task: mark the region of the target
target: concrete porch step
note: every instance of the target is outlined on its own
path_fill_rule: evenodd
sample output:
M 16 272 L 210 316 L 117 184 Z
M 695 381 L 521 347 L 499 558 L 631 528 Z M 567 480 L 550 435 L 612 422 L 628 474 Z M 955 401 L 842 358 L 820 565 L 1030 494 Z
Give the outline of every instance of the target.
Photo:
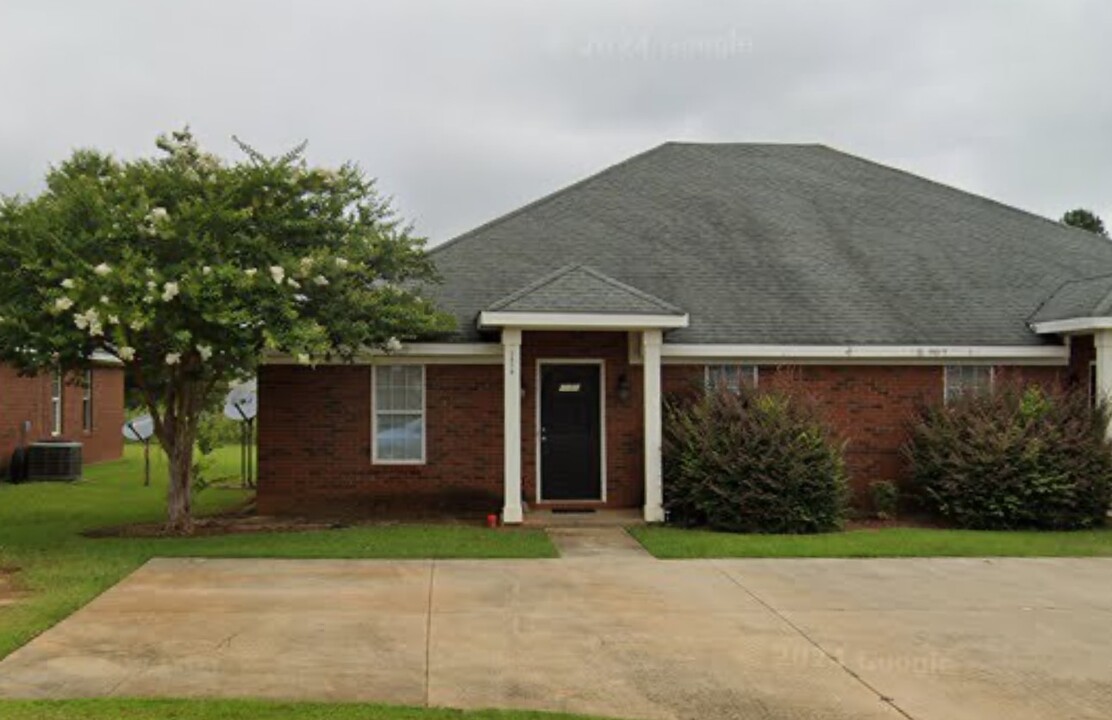
M 524 515 L 522 524 L 527 527 L 551 528 L 556 527 L 624 527 L 643 524 L 643 515 L 639 509 L 597 509 L 589 511 L 561 512 L 548 508 L 528 510 Z

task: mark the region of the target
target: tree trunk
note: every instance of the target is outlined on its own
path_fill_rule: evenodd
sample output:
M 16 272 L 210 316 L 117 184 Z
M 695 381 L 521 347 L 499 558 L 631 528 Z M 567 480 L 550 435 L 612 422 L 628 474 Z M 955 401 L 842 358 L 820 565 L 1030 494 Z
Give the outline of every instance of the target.
M 169 449 L 169 483 L 167 503 L 168 516 L 167 530 L 172 533 L 187 535 L 193 532 L 193 523 L 191 502 L 192 498 L 192 463 L 193 437 L 180 437 L 185 433 L 175 433 L 173 447 Z

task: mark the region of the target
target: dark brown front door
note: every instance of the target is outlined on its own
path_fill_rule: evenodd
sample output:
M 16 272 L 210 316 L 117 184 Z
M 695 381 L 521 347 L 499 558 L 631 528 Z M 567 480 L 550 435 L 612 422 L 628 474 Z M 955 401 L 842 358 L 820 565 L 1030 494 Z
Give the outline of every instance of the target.
M 602 500 L 600 389 L 600 366 L 596 364 L 542 364 L 541 369 L 541 460 L 541 499 L 545 501 L 576 500 Z

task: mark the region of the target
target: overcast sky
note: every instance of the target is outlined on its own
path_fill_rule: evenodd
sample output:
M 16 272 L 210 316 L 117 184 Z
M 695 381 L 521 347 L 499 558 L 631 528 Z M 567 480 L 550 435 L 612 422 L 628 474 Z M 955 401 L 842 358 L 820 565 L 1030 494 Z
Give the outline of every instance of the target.
M 204 142 L 222 154 L 232 154 L 231 134 L 275 154 L 307 138 L 311 163 L 357 161 L 434 244 L 664 140 L 820 142 L 1056 218 L 1069 207 L 1088 206 L 1112 221 L 1112 3 L 1102 0 L 859 2 L 632 1 L 526 2 L 522 0 L 433 2 L 227 0 L 58 2 L 1 0 L 0 16 L 0 193 L 34 192 L 46 167 L 80 145 L 129 155 L 151 152 L 156 134 L 189 123 Z

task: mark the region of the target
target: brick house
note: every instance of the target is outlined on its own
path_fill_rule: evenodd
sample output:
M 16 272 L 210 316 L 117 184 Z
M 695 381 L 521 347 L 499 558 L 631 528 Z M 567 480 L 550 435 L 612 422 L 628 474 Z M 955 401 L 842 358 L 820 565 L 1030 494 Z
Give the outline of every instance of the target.
M 105 357 L 83 372 L 65 376 L 49 373 L 41 373 L 35 376 L 21 376 L 12 367 L 0 365 L 0 475 L 5 474 L 13 452 L 20 444 L 52 439 L 82 442 L 82 461 L 89 463 L 115 459 L 122 455 L 123 443 L 121 429 L 124 419 L 124 370 L 116 360 Z M 24 425 L 29 423 L 29 429 L 24 433 Z
M 1107 240 L 1007 206 L 821 146 L 667 143 L 483 225 L 431 251 L 443 282 L 427 290 L 458 322 L 454 334 L 407 344 L 398 353 L 369 353 L 356 365 L 303 367 L 274 356 L 259 371 L 259 508 L 264 514 L 401 507 L 500 511 L 505 522 L 518 523 L 530 507 L 640 507 L 648 521 L 662 520 L 661 403 L 666 393 L 713 381 L 760 384 L 787 373 L 817 397 L 848 444 L 847 463 L 857 490 L 878 479 L 900 480 L 907 423 L 917 405 L 987 388 L 1007 377 L 1035 383 L 1091 383 L 1104 392 L 1112 387 L 1112 246 Z

